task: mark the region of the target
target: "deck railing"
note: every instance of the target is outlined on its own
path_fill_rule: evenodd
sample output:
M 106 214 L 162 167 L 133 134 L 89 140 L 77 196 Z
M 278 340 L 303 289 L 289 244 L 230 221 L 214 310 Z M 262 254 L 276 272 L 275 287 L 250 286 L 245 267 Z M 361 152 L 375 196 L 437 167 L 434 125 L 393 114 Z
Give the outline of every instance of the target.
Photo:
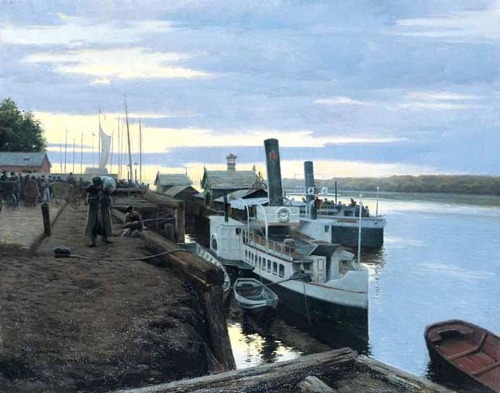
M 265 237 L 257 234 L 251 230 L 244 230 L 243 237 L 244 244 L 251 245 L 269 253 L 283 258 L 284 257 L 288 259 L 293 260 L 293 254 L 295 251 L 295 247 L 291 246 L 278 242 L 268 239 L 267 238 L 267 243 Z

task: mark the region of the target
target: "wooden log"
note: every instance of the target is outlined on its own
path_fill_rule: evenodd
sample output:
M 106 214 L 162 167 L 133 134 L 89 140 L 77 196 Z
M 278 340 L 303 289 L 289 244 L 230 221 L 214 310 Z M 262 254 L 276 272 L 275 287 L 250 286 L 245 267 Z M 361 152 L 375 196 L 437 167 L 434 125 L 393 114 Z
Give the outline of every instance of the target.
M 167 206 L 175 209 L 179 207 L 184 205 L 183 201 L 168 197 L 164 195 L 160 194 L 156 192 L 148 192 L 144 194 L 143 198 L 148 201 L 151 202 L 155 203 L 159 205 Z
M 177 244 L 152 231 L 145 230 L 141 232 L 141 236 L 148 247 L 160 252 L 165 252 L 164 257 L 175 267 L 179 269 L 198 285 L 202 287 L 211 286 L 222 285 L 224 279 L 222 270 L 215 265 L 210 263 L 190 252 L 177 246 Z M 112 209 L 112 215 L 122 223 L 125 215 L 115 209 Z
M 42 218 L 43 216 L 44 233 L 46 237 L 50 237 L 51 235 L 51 230 L 50 211 L 47 202 L 44 202 L 41 204 Z
M 236 369 L 236 366 L 227 330 L 227 322 L 224 315 L 222 286 L 213 286 L 203 291 L 203 297 L 208 325 L 209 335 L 211 338 L 211 344 L 213 351 L 217 356 L 218 364 L 213 364 L 210 368 L 212 372 L 219 372 Z
M 415 376 L 376 360 L 363 355 L 360 355 L 357 360 L 357 368 L 361 371 L 368 371 L 373 376 L 377 375 L 379 379 L 384 380 L 396 386 L 402 387 L 408 391 L 421 392 L 425 392 L 448 393 L 452 391 L 427 379 Z
M 186 242 L 185 241 L 185 208 L 184 203 L 177 208 L 175 212 L 176 220 L 176 226 L 177 242 L 182 243 Z
M 320 379 L 314 376 L 308 376 L 301 382 L 300 382 L 299 386 L 301 390 L 300 391 L 304 393 L 334 393 L 337 391 L 326 384 Z
M 304 356 L 293 360 L 257 366 L 240 370 L 229 371 L 218 374 L 183 380 L 143 388 L 119 391 L 119 393 L 155 393 L 178 392 L 193 392 L 197 391 L 210 392 L 238 392 L 249 391 L 253 392 L 274 391 L 298 391 L 298 385 L 303 379 L 312 374 L 318 375 L 331 374 L 333 370 L 339 370 L 354 367 L 357 353 L 349 348 L 343 348 L 322 353 Z

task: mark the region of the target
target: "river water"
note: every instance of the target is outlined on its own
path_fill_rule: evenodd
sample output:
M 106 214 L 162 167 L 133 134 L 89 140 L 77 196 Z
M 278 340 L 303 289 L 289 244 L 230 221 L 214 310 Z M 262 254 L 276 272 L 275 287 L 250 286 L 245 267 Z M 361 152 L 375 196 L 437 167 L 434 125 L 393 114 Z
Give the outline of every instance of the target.
M 380 251 L 362 253 L 362 262 L 368 266 L 370 272 L 369 293 L 369 344 L 354 343 L 325 327 L 320 330 L 308 328 L 306 323 L 280 314 L 267 326 L 262 328 L 249 323 L 232 304 L 228 313 L 228 325 L 233 352 L 239 369 L 264 363 L 292 359 L 301 355 L 349 345 L 360 352 L 415 375 L 427 376 L 429 359 L 423 335 L 426 324 L 448 319 L 464 319 L 496 333 L 500 332 L 500 198 L 468 199 L 465 205 L 463 198 L 449 196 L 442 198 L 428 197 L 432 200 L 413 200 L 399 196 L 387 195 L 379 201 L 379 213 L 384 215 L 387 221 L 384 246 Z M 372 198 L 365 198 L 362 203 L 369 206 L 371 213 L 376 211 L 376 201 Z M 352 195 L 342 195 L 344 200 Z

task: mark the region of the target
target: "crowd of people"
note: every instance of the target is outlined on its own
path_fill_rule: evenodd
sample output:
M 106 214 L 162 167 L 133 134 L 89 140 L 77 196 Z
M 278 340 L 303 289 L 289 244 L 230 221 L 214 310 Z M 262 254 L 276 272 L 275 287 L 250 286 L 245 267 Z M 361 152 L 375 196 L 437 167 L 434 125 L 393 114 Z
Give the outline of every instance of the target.
M 12 193 L 15 197 L 16 205 L 23 201 L 25 206 L 33 207 L 34 206 L 41 202 L 50 202 L 53 195 L 53 184 L 57 182 L 65 182 L 71 184 L 76 187 L 85 187 L 91 182 L 85 182 L 83 178 L 76 179 L 76 177 L 71 173 L 63 178 L 61 175 L 47 175 L 34 172 L 35 173 L 21 173 L 9 172 L 2 170 L 0 177 L 0 182 L 6 182 L 15 183 L 8 189 L 12 188 Z
M 145 189 L 149 188 L 149 184 L 144 183 L 144 182 L 141 183 L 136 180 L 134 181 L 130 179 L 120 179 L 118 180 L 117 181 L 117 187 L 120 188 L 130 188 L 141 189 Z

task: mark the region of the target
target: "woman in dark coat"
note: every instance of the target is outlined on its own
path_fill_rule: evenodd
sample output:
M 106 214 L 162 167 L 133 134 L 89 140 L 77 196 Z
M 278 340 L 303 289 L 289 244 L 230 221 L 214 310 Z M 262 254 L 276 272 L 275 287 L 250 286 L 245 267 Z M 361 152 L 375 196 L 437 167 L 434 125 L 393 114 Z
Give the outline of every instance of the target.
M 34 175 L 27 181 L 25 188 L 25 205 L 31 207 L 36 206 L 38 199 L 40 195 L 38 184 L 38 183 Z

